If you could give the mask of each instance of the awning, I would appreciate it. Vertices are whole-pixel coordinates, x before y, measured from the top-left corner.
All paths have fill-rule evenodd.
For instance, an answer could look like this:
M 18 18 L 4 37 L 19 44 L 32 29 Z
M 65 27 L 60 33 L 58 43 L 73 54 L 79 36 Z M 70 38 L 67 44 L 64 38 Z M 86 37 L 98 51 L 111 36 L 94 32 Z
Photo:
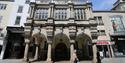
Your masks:
M 113 45 L 115 43 L 113 42 L 103 41 L 99 41 L 95 43 L 97 44 L 95 45 Z

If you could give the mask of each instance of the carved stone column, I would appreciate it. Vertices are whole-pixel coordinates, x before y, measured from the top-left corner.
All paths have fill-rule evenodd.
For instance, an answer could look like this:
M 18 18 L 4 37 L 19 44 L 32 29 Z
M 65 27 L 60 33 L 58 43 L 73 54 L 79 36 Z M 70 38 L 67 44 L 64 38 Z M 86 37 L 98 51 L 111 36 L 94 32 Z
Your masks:
M 74 54 L 74 40 L 71 41 L 70 50 L 70 59 L 71 63 L 75 62 L 74 61 L 73 52 Z
M 37 60 L 38 60 L 39 49 L 39 45 L 36 45 L 35 56 L 34 57 L 34 61 Z
M 29 45 L 30 41 L 27 39 L 25 39 L 26 46 L 25 47 L 24 57 L 24 61 L 28 61 L 28 55 Z
M 92 63 L 96 63 L 97 61 L 96 56 L 97 56 L 96 52 L 97 54 L 97 49 L 95 43 L 93 46 L 93 59 Z
M 51 55 L 51 51 L 52 47 L 51 49 L 51 43 L 49 41 L 48 45 L 48 49 L 47 58 L 47 63 L 52 63 Z

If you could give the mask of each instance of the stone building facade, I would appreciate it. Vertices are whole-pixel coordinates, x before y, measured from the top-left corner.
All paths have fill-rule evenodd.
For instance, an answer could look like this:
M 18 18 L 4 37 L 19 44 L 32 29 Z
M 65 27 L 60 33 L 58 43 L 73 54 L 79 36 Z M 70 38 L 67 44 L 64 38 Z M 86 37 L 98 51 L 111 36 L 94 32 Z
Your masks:
M 109 11 L 93 11 L 92 8 L 92 3 L 87 0 L 37 0 L 33 2 L 30 2 L 30 7 L 28 12 L 29 14 L 26 23 L 24 23 L 25 27 L 7 27 L 7 32 L 6 39 L 5 37 L 7 47 L 2 47 L 2 49 L 6 51 L 1 53 L 3 53 L 1 58 L 22 58 L 26 61 L 30 60 L 28 59 L 34 59 L 31 61 L 41 60 L 48 61 L 46 62 L 59 61 L 68 60 L 72 61 L 76 55 L 80 61 L 83 60 L 91 60 L 96 63 L 96 56 L 97 51 L 99 51 L 103 52 L 103 56 L 106 57 L 114 57 L 118 55 L 116 54 L 124 54 L 121 56 L 125 56 L 124 48 L 125 50 L 124 44 L 125 38 L 124 30 L 125 32 L 125 11 L 121 9 L 117 9 L 117 7 L 122 7 L 119 2 L 123 2 L 121 3 L 124 4 L 124 1 L 118 0 L 114 5 L 113 9 Z M 117 32 L 115 31 L 121 31 L 119 32 L 115 33 Z M 115 5 L 115 4 L 119 4 L 120 5 Z
M 64 1 L 56 0 L 52 1 L 38 0 L 38 1 L 30 3 L 30 15 L 27 19 L 27 21 L 25 24 L 25 41 L 26 45 L 25 48 L 24 59 L 27 60 L 28 56 L 28 54 L 32 54 L 32 50 L 31 52 L 28 52 L 28 51 L 31 46 L 31 45 L 29 44 L 34 43 L 35 47 L 34 54 L 34 60 L 36 60 L 40 58 L 43 58 L 43 60 L 46 56 L 46 60 L 49 61 L 68 60 L 72 60 L 74 52 L 74 50 L 77 50 L 76 55 L 77 53 L 77 56 L 80 60 L 85 59 L 93 59 L 93 57 L 96 58 L 96 46 L 93 46 L 94 42 L 97 40 L 97 36 L 95 31 L 97 31 L 96 26 L 97 28 L 97 23 L 94 19 L 93 15 L 92 14 L 92 6 L 91 2 L 83 0 L 81 1 L 74 0 L 72 1 L 62 0 Z M 94 52 L 93 50 L 94 48 Z M 39 54 L 40 53 L 42 54 Z

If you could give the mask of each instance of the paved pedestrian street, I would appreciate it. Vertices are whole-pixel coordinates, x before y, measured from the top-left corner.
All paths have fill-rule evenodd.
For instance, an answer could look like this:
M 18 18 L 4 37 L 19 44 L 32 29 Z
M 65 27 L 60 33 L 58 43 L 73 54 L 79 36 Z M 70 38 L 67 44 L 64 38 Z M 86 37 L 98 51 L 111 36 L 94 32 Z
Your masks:
M 104 58 L 102 61 L 102 63 L 125 63 L 125 58 Z M 5 60 L 0 60 L 0 63 L 27 63 L 29 62 L 25 62 L 21 60 L 23 59 L 3 59 Z M 56 63 L 70 63 L 70 61 L 59 61 L 57 62 L 53 62 Z M 92 61 L 80 61 L 80 63 L 92 63 Z M 33 63 L 47 63 L 44 61 L 38 61 L 36 62 L 30 62 Z

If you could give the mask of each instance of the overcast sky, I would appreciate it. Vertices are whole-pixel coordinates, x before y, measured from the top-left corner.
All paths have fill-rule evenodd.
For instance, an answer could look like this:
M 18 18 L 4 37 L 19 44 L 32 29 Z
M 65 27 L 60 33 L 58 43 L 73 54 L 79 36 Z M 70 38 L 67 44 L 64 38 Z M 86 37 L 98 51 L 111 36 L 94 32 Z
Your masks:
M 93 5 L 93 9 L 96 10 L 110 10 L 112 7 L 113 3 L 117 1 L 118 0 L 92 0 Z

